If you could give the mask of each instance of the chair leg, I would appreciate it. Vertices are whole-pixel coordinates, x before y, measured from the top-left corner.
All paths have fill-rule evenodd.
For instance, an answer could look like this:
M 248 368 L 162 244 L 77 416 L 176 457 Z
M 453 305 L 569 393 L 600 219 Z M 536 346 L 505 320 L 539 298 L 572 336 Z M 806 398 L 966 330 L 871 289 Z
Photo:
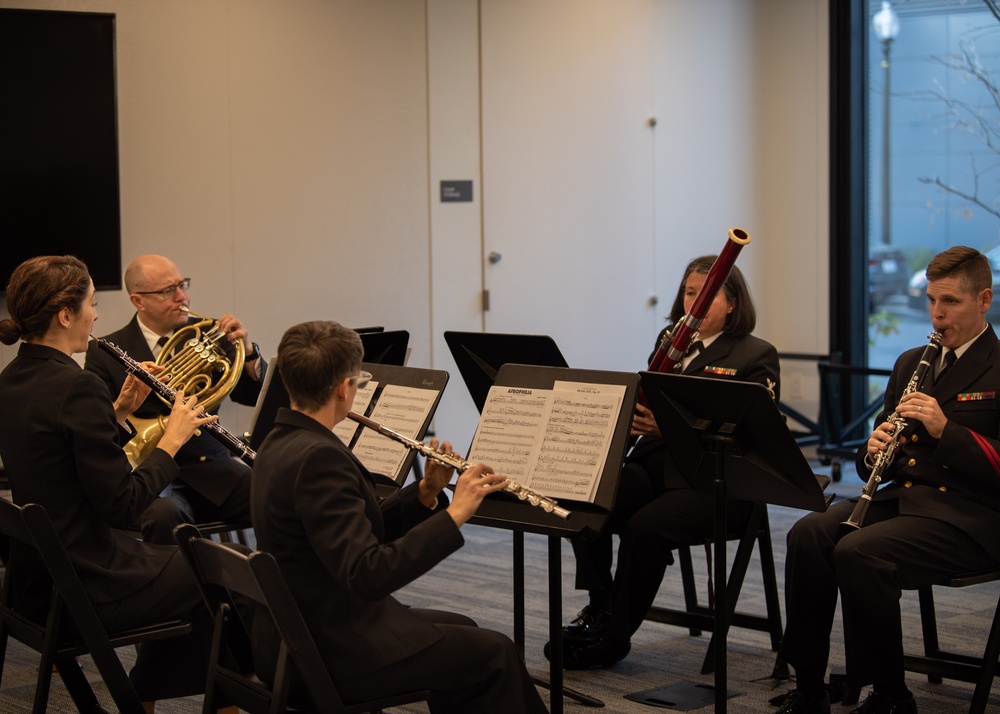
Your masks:
M 716 588 L 724 585 L 727 589 L 727 596 L 728 604 L 725 621 L 727 630 L 732 620 L 749 564 L 757 531 L 756 527 L 749 527 L 739 542 L 732 566 L 729 572 L 727 584 L 716 584 Z M 713 634 L 708 646 L 701 673 L 708 674 L 714 671 L 715 657 L 714 659 L 715 638 Z M 718 617 L 719 613 L 717 607 L 712 616 Z
M 929 658 L 940 658 L 941 652 L 938 637 L 932 586 L 926 586 L 918 590 L 918 594 L 925 656 Z M 928 682 L 939 684 L 943 681 L 940 676 L 928 675 Z
M 987 644 L 983 657 L 980 676 L 975 688 L 971 705 L 969 710 L 970 714 L 981 714 L 985 712 L 1000 656 L 1000 603 L 996 609 L 992 626 L 988 637 Z
M 770 537 L 769 525 L 766 519 L 762 526 L 769 530 L 759 532 L 757 539 L 765 597 L 767 615 L 769 623 L 772 651 L 778 652 L 783 635 L 783 625 L 781 615 L 779 590 L 777 584 L 772 545 Z
M 677 548 L 677 554 L 680 562 L 682 577 L 682 584 L 685 602 L 685 609 L 689 612 L 696 612 L 698 609 L 698 599 L 696 586 L 691 552 L 690 547 L 686 545 L 682 545 Z M 692 636 L 700 636 L 702 631 L 694 628 L 690 628 L 688 633 Z
M 76 659 L 69 657 L 56 660 L 56 667 L 65 686 L 79 712 L 89 714 L 108 714 L 101 705 Z

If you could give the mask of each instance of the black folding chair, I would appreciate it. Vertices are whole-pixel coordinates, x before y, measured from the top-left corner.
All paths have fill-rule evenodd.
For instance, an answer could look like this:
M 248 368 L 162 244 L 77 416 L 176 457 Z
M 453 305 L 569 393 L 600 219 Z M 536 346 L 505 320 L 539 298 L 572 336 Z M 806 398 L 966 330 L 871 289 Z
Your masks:
M 80 712 L 103 711 L 87 680 L 74 659 L 89 653 L 120 712 L 143 714 L 142 705 L 116 653 L 117 648 L 191 633 L 191 623 L 181 619 L 153 623 L 139 628 L 110 632 L 102 624 L 44 508 L 36 503 L 21 507 L 0 498 L 0 532 L 12 540 L 11 555 L 6 565 L 0 600 L 0 683 L 2 678 L 8 640 L 10 636 L 41 654 L 33 710 L 39 714 L 46 710 L 54 664 Z M 18 601 L 17 591 L 19 583 L 43 583 L 48 593 L 48 607 L 43 616 L 26 612 Z
M 342 699 L 273 556 L 259 550 L 248 556 L 203 537 L 194 525 L 184 524 L 176 528 L 174 533 L 184 555 L 192 566 L 206 603 L 215 621 L 203 712 L 213 712 L 221 700 L 254 714 L 275 714 L 279 712 L 319 712 L 325 714 L 356 714 L 426 700 L 431 694 L 425 689 L 347 705 Z M 273 685 L 269 685 L 255 675 L 246 656 L 249 651 L 249 636 L 233 598 L 234 593 L 257 603 L 253 617 L 270 617 L 281 639 Z M 291 688 L 293 679 L 305 685 L 307 694 Z
M 766 504 L 755 502 L 743 530 L 727 534 L 727 540 L 740 540 L 728 578 L 729 625 L 770 633 L 771 649 L 777 652 L 783 633 L 780 605 L 780 595 L 777 584 L 771 537 Z M 694 573 L 690 545 L 682 545 L 677 548 L 681 569 L 685 608 L 677 609 L 658 606 L 651 607 L 645 620 L 686 627 L 693 636 L 700 635 L 702 630 L 712 632 L 714 627 L 714 593 L 710 591 L 710 601 L 707 606 L 699 603 Z M 736 611 L 737 602 L 748 568 L 755 542 L 760 559 L 766 609 L 766 614 L 750 614 Z M 714 671 L 714 636 L 708 647 L 702 669 L 703 675 Z M 712 539 L 706 539 L 704 544 L 712 544 Z
M 904 668 L 909 671 L 926 674 L 930 682 L 939 683 L 945 678 L 974 683 L 975 687 L 969 710 L 970 714 L 981 714 L 985 711 L 1000 657 L 1000 600 L 995 610 L 984 653 L 981 657 L 942 650 L 939 644 L 937 624 L 933 596 L 933 585 L 918 590 L 925 655 L 904 655 Z M 954 577 L 937 584 L 944 587 L 961 588 L 1000 580 L 1000 569 Z

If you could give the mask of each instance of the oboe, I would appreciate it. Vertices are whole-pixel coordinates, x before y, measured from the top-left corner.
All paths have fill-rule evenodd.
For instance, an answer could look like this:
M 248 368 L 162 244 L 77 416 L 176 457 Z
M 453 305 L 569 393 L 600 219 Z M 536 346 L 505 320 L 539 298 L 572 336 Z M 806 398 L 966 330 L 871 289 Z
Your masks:
M 98 346 L 122 364 L 128 373 L 133 375 L 147 385 L 160 396 L 172 404 L 175 400 L 177 391 L 160 380 L 118 346 L 102 338 L 94 338 Z M 256 453 L 240 439 L 216 422 L 205 423 L 201 428 L 207 430 L 209 434 L 217 439 L 233 453 L 242 459 L 249 465 L 253 465 Z M 207 416 L 203 411 L 200 416 Z
M 351 411 L 346 415 L 351 419 L 383 435 L 399 442 L 430 459 L 455 469 L 460 473 L 469 468 L 472 464 L 454 454 L 448 454 L 442 453 L 422 442 L 412 439 L 368 418 Z M 514 495 L 519 499 L 564 519 L 569 517 L 570 511 L 558 505 L 554 499 L 544 496 L 513 481 L 508 479 L 505 491 Z
M 870 476 L 854 509 L 848 520 L 841 522 L 841 525 L 856 529 L 862 526 L 870 503 L 893 459 L 900 445 L 899 436 L 908 424 L 899 414 L 898 407 L 885 420 L 893 426 L 891 440 L 884 451 L 880 451 L 875 457 Z M 930 342 L 924 349 L 919 362 L 904 391 L 902 397 L 919 390 L 931 366 L 937 357 L 941 346 L 942 334 L 936 331 L 929 334 Z

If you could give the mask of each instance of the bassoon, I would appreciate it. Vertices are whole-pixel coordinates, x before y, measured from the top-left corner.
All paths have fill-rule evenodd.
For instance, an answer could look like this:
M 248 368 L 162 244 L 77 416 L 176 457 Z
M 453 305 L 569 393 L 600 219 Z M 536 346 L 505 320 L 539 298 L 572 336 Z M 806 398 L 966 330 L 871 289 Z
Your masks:
M 705 280 L 688 313 L 665 334 L 646 371 L 664 373 L 674 371 L 681 363 L 692 342 L 696 339 L 700 326 L 716 296 L 727 280 L 742 248 L 750 242 L 750 236 L 744 229 L 734 227 L 729 230 L 726 244 L 714 262 Z M 649 406 L 640 390 L 639 401 L 645 406 Z

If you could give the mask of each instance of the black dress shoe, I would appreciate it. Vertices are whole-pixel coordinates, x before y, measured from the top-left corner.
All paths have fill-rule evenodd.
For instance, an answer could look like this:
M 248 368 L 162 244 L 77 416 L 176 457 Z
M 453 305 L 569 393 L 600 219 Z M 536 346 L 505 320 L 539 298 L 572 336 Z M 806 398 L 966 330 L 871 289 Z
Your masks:
M 807 695 L 797 690 L 791 690 L 785 697 L 781 707 L 777 710 L 776 714 L 830 714 L 831 710 L 829 696 L 825 695 L 821 698 Z
M 626 657 L 630 650 L 630 641 L 614 641 L 601 638 L 589 643 L 582 644 L 564 643 L 563 667 L 568 670 L 577 670 L 612 666 Z M 546 645 L 546 657 L 549 655 L 548 645 Z
M 872 691 L 859 707 L 853 710 L 849 714 L 917 714 L 915 699 L 911 696 L 906 699 L 896 699 Z
M 573 621 L 562 628 L 563 640 L 580 643 L 591 642 L 602 636 L 605 628 L 611 617 L 611 613 L 590 603 L 581 610 Z

